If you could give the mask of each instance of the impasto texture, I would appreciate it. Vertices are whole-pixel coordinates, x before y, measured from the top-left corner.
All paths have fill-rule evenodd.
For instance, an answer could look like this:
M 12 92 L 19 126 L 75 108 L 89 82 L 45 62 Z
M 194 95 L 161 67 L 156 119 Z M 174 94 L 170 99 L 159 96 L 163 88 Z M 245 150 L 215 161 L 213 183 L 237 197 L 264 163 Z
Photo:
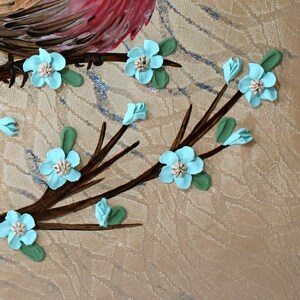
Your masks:
M 0 116 L 9 115 L 17 119 L 21 129 L 15 139 L 0 135 L 0 195 L 1 211 L 28 205 L 40 198 L 47 184 L 37 169 L 46 152 L 59 144 L 59 134 L 63 126 L 73 126 L 79 131 L 75 150 L 81 153 L 82 162 L 86 163 L 93 152 L 102 122 L 107 121 L 109 125 L 108 140 L 119 128 L 129 102 L 146 102 L 149 108 L 149 120 L 132 126 L 116 146 L 116 153 L 140 139 L 140 147 L 105 173 L 107 180 L 67 203 L 97 194 L 129 180 L 152 165 L 172 142 L 189 104 L 193 103 L 192 125 L 202 116 L 224 83 L 222 67 L 229 57 L 238 57 L 246 61 L 258 62 L 267 51 L 278 48 L 284 54 L 283 64 L 274 70 L 280 86 L 278 101 L 271 103 L 265 101 L 259 109 L 251 108 L 245 99 L 240 101 L 230 113 L 230 117 L 237 118 L 240 127 L 250 128 L 255 140 L 252 144 L 233 148 L 206 161 L 207 172 L 212 175 L 213 187 L 207 192 L 192 189 L 188 191 L 180 190 L 174 185 L 161 184 L 157 179 L 112 199 L 113 204 L 127 207 L 129 221 L 144 223 L 142 227 L 104 232 L 43 232 L 38 239 L 47 252 L 47 259 L 38 264 L 13 251 L 1 239 L 0 274 L 0 299 L 213 299 L 300 299 L 299 272 L 300 229 L 299 180 L 299 119 L 300 115 L 298 78 L 299 52 L 299 7 L 296 1 L 277 0 L 271 1 L 158 0 L 150 23 L 139 32 L 133 42 L 129 36 L 118 46 L 116 51 L 124 52 L 148 39 L 159 41 L 172 36 L 178 40 L 178 49 L 172 58 L 183 65 L 182 70 L 168 69 L 171 80 L 166 90 L 158 91 L 142 85 L 124 74 L 124 65 L 119 63 L 106 63 L 87 72 L 84 68 L 75 69 L 86 77 L 85 83 L 80 89 L 67 86 L 56 91 L 49 88 L 38 89 L 29 84 L 20 90 L 21 77 L 10 90 L 4 83 L 0 83 Z M 93 207 L 60 219 L 62 223 L 95 223 Z M 215 148 L 214 135 L 212 131 L 194 148 L 199 153 Z M 234 82 L 229 88 L 226 100 L 237 90 Z M 249 71 L 244 66 L 243 76 Z

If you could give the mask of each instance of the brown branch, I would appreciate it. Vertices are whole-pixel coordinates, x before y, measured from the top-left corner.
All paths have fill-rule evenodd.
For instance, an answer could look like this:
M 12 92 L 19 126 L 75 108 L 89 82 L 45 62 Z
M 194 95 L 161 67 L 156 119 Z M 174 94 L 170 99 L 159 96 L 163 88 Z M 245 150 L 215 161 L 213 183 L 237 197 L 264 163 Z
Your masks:
M 107 227 L 100 227 L 99 224 L 71 224 L 53 223 L 49 223 L 37 222 L 35 228 L 35 229 L 40 230 L 51 230 L 55 231 L 59 230 L 74 231 L 74 230 L 79 231 L 104 231 L 116 229 L 122 229 L 127 228 L 138 227 L 144 225 L 141 223 L 124 224 L 116 225 L 111 225 Z
M 206 159 L 211 157 L 215 155 L 228 147 L 230 146 L 219 145 L 221 146 L 219 146 L 216 148 L 212 150 L 202 154 L 198 155 L 201 159 Z

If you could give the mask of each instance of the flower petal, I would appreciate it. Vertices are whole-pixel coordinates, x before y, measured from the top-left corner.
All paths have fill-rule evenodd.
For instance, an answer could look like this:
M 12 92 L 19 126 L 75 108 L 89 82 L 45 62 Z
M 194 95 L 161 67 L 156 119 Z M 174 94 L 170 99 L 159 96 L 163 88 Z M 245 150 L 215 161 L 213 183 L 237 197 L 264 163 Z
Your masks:
M 153 71 L 152 69 L 148 69 L 144 71 L 136 71 L 135 76 L 138 81 L 143 84 L 148 84 L 151 80 L 153 76 Z
M 196 158 L 192 161 L 187 163 L 187 173 L 194 175 L 200 173 L 203 169 L 204 164 L 203 160 L 198 157 L 194 157 Z
M 183 148 L 179 149 L 176 151 L 175 152 L 178 157 L 180 162 L 185 162 L 187 163 L 193 161 L 195 157 L 195 153 L 193 148 L 192 147 L 184 146 Z
M 37 234 L 36 231 L 32 230 L 30 230 L 26 232 L 25 235 L 21 236 L 21 241 L 26 245 L 32 245 L 36 239 L 37 238 Z
M 163 167 L 159 175 L 160 182 L 161 181 L 165 183 L 172 183 L 174 180 L 174 175 L 170 172 L 172 172 L 172 168 L 168 166 L 164 166 L 166 167 Z
M 9 234 L 11 230 L 11 225 L 13 224 L 9 221 L 7 220 L 1 223 L 0 224 L 0 238 L 6 238 Z
M 51 58 L 52 60 L 51 56 L 45 49 L 39 48 L 39 55 L 41 62 L 45 62 L 50 64 L 51 62 Z
M 60 73 L 56 71 L 54 71 L 52 75 L 52 76 L 45 78 L 45 82 L 53 89 L 57 89 L 61 86 L 62 82 L 62 78 Z
M 102 198 L 100 202 L 97 203 L 95 211 L 95 216 L 100 226 L 107 227 L 108 224 L 107 223 L 108 218 L 111 211 L 111 209 L 109 205 L 107 204 L 107 200 L 106 198 Z
M 81 173 L 78 171 L 74 169 L 71 169 L 69 174 L 65 175 L 64 178 L 71 182 L 75 182 L 79 180 L 81 176 Z
M 151 57 L 159 52 L 159 47 L 157 43 L 151 40 L 145 40 L 144 43 L 144 50 L 147 57 Z
M 29 230 L 30 230 L 35 227 L 35 221 L 33 217 L 29 214 L 26 213 L 21 216 L 21 221 L 26 227 L 27 232 Z
M 155 69 L 157 69 L 161 67 L 163 63 L 164 59 L 163 57 L 159 55 L 156 55 L 152 57 L 150 61 L 150 68 Z
M 16 122 L 16 120 L 14 118 L 10 117 L 4 117 L 0 119 L 0 124 L 3 125 L 8 126 L 6 125 L 15 124 Z
M 245 76 L 244 78 L 239 81 L 238 87 L 241 93 L 245 94 L 246 93 L 250 90 L 250 86 L 251 82 L 253 79 L 248 76 Z
M 252 107 L 256 107 L 260 106 L 261 102 L 261 95 L 256 95 L 256 96 L 252 94 L 251 98 L 250 98 L 249 102 Z
M 61 54 L 54 52 L 50 54 L 52 59 L 51 65 L 55 71 L 59 71 L 65 68 L 66 64 L 66 60 L 65 59 Z
M 134 48 L 133 48 L 129 51 L 127 55 L 128 57 L 136 59 L 145 55 L 145 51 L 141 48 L 136 47 Z
M 253 79 L 259 79 L 263 76 L 265 72 L 263 68 L 258 64 L 250 63 L 249 66 L 249 76 Z
M 39 167 L 40 172 L 44 175 L 48 176 L 49 175 L 53 172 L 53 166 L 54 166 L 53 162 L 47 161 L 45 162 L 43 162 Z
M 10 232 L 8 236 L 8 244 L 10 248 L 14 250 L 18 250 L 20 249 L 22 245 L 21 240 L 21 236 L 15 236 L 14 232 Z
M 38 55 L 34 55 L 27 59 L 26 59 L 23 65 L 23 68 L 24 72 L 35 71 L 36 71 L 41 63 L 41 60 L 39 56 Z
M 177 185 L 180 189 L 188 189 L 190 187 L 192 180 L 192 175 L 188 173 L 185 174 L 181 177 L 175 177 L 175 181 Z
M 15 211 L 11 210 L 10 212 L 9 210 L 5 218 L 7 221 L 11 222 L 12 225 L 14 223 L 20 221 L 21 217 L 21 214 Z
M 169 166 L 171 166 L 177 162 L 178 162 L 178 157 L 175 153 L 171 151 L 168 151 L 164 153 L 160 156 L 159 162 L 163 164 L 165 164 Z
M 264 90 L 264 92 L 260 95 L 261 99 L 266 100 L 273 101 L 277 99 L 277 92 L 275 88 L 273 87 L 269 88 L 268 88 Z
M 36 71 L 32 74 L 31 79 L 31 81 L 34 86 L 37 87 L 42 87 L 45 83 L 45 78 L 40 76 L 40 74 Z
M 125 67 L 125 73 L 129 76 L 134 76 L 136 72 L 136 70 L 134 66 L 135 66 L 135 60 L 134 60 L 128 59 L 130 60 L 127 60 Z
M 271 72 L 266 73 L 263 77 L 262 79 L 261 77 L 261 82 L 263 83 L 265 88 L 269 88 L 274 86 L 276 82 L 276 76 Z
M 60 160 L 65 160 L 65 155 L 64 151 L 60 148 L 55 148 L 53 149 L 49 151 L 48 150 L 47 156 L 47 160 L 53 163 L 54 164 L 55 164 Z
M 67 180 L 63 177 L 62 176 L 58 176 L 54 171 L 49 177 L 48 182 L 48 186 L 53 190 L 57 190 L 57 189 L 65 184 Z
M 70 163 L 72 168 L 73 168 L 79 165 L 80 161 L 80 157 L 78 153 L 75 151 L 73 150 L 69 152 L 66 158 L 66 162 L 67 161 Z

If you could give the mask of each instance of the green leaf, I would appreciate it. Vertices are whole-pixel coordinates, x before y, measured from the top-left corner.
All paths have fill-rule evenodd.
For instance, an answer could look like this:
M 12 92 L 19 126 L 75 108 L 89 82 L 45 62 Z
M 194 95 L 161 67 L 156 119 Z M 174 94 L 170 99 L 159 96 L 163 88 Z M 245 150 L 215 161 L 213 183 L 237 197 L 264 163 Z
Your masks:
M 226 117 L 222 119 L 220 119 L 222 120 L 218 123 L 216 131 L 216 141 L 219 143 L 224 143 L 229 137 L 232 133 L 236 126 L 236 122 L 234 118 Z
M 63 82 L 75 87 L 78 87 L 83 85 L 84 81 L 84 77 L 80 74 L 74 71 L 69 69 L 70 68 L 65 68 L 61 71 L 60 72 L 62 76 L 62 80 Z
M 77 134 L 76 130 L 72 127 L 64 127 L 61 134 L 61 147 L 64 151 L 67 156 L 70 151 L 71 151 L 76 141 L 77 135 Z
M 207 174 L 207 173 L 203 172 L 196 175 L 193 175 L 192 179 L 192 183 L 197 189 L 207 191 L 212 185 L 211 177 Z
M 108 225 L 116 225 L 120 224 L 125 220 L 127 216 L 127 212 L 125 208 L 121 206 L 116 206 L 112 208 L 108 218 Z
M 154 69 L 154 73 L 151 84 L 152 84 L 152 86 L 158 89 L 162 89 L 166 87 L 166 86 L 169 82 L 169 76 L 167 72 L 166 72 L 164 68 L 160 68 L 155 70 Z
M 170 38 L 160 43 L 159 46 L 160 49 L 158 54 L 163 56 L 165 57 L 175 52 L 175 51 L 177 47 L 177 42 L 175 38 Z
M 283 54 L 278 50 L 271 50 L 264 56 L 260 63 L 260 64 L 266 72 L 268 72 L 270 71 L 281 63 Z
M 33 245 L 28 245 L 28 246 L 24 244 L 22 245 L 21 250 L 22 254 L 23 254 L 33 261 L 38 262 L 40 262 L 44 260 L 45 256 L 45 252 L 43 248 L 36 243 L 31 244 Z

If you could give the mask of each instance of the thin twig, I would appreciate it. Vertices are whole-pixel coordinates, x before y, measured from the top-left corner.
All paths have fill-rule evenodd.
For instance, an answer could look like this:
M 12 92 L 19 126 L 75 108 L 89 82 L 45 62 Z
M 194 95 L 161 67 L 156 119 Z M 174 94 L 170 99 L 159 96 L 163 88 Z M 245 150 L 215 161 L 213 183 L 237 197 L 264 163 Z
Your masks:
M 212 150 L 202 154 L 198 155 L 201 159 L 206 159 L 215 155 L 228 147 L 230 146 L 219 145 L 221 146 L 219 146 L 216 148 Z

